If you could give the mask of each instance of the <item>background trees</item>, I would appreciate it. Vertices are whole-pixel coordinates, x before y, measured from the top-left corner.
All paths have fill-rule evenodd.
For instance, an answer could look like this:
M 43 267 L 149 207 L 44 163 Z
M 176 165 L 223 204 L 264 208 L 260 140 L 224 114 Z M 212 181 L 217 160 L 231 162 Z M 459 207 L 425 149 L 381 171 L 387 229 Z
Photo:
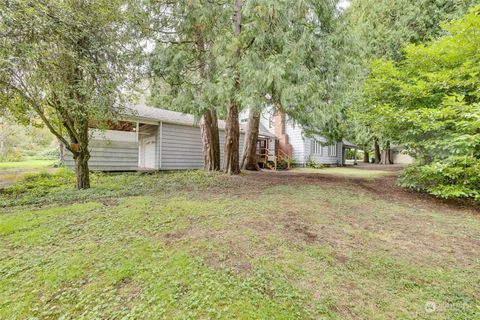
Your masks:
M 356 139 L 357 135 L 368 130 L 371 134 L 370 150 L 374 150 L 374 144 L 378 142 L 384 154 L 388 155 L 388 144 L 395 142 L 389 134 L 387 118 L 380 122 L 380 117 L 386 117 L 386 112 L 381 115 L 371 113 L 371 106 L 364 98 L 368 96 L 363 89 L 363 84 L 368 76 L 370 60 L 382 58 L 389 59 L 397 62 L 402 61 L 404 55 L 402 49 L 408 43 L 420 44 L 444 33 L 440 26 L 442 21 L 449 21 L 464 14 L 471 5 L 479 1 L 473 0 L 458 1 L 450 0 L 422 0 L 418 1 L 402 0 L 383 0 L 379 1 L 367 0 L 353 0 L 345 13 L 345 31 L 355 44 L 349 54 L 358 67 L 349 73 L 350 83 L 349 90 L 351 97 L 348 104 L 348 116 L 345 120 L 350 122 L 347 128 L 354 131 L 349 134 L 347 130 L 343 131 L 361 146 L 364 142 Z M 383 163 L 389 163 L 384 158 Z M 376 161 L 380 160 L 376 155 Z
M 412 44 L 405 47 L 405 55 L 401 63 L 382 59 L 372 62 L 370 78 L 366 81 L 365 94 L 371 117 L 375 119 L 383 135 L 401 143 L 418 158 L 418 165 L 407 169 L 401 183 L 405 187 L 427 191 L 436 195 L 448 198 L 453 197 L 480 198 L 480 51 L 480 6 L 475 6 L 462 18 L 443 25 L 444 36 L 423 45 Z
M 76 164 L 77 188 L 81 189 L 90 187 L 88 164 L 89 156 L 88 146 L 89 140 L 88 127 L 93 123 L 100 126 L 102 121 L 114 118 L 120 107 L 123 96 L 120 91 L 127 79 L 127 70 L 134 60 L 130 53 L 136 45 L 128 22 L 129 6 L 123 1 L 106 1 L 100 0 L 95 2 L 73 1 L 58 2 L 46 1 L 13 1 L 3 2 L 1 6 L 0 29 L 2 34 L 0 49 L 0 105 L 18 119 L 26 122 L 37 116 L 45 125 L 73 154 Z
M 202 135 L 204 159 L 204 169 L 209 170 L 220 170 L 220 152 L 217 113 L 225 114 L 222 107 L 226 99 L 221 85 L 218 80 L 219 75 L 222 71 L 217 66 L 221 50 L 222 33 L 226 33 L 229 26 L 228 6 L 222 3 L 198 1 L 179 1 L 168 3 L 154 1 L 148 9 L 151 11 L 152 39 L 155 43 L 155 48 L 150 57 L 150 67 L 153 83 L 151 100 L 164 108 L 168 108 L 193 114 L 198 117 Z

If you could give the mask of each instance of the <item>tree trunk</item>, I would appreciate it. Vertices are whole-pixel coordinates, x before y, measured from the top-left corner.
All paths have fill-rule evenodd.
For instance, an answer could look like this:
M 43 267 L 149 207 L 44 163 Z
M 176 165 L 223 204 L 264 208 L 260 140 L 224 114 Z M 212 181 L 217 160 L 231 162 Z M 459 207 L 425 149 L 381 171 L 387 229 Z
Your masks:
M 220 155 L 219 136 L 217 116 L 215 108 L 205 112 L 202 116 L 200 122 L 200 126 L 202 139 L 202 143 L 204 159 L 204 170 L 209 171 L 215 171 L 220 170 Z
M 231 175 L 240 173 L 239 160 L 239 138 L 240 134 L 238 116 L 238 107 L 236 103 L 232 101 L 229 105 L 228 110 L 228 114 L 226 122 L 226 134 L 224 150 L 224 170 L 227 174 L 231 174 Z
M 257 153 L 257 143 L 259 131 L 260 118 L 260 114 L 251 107 L 249 114 L 247 130 L 245 138 L 243 156 L 241 168 L 245 170 L 257 171 L 261 170 L 258 164 Z
M 391 143 L 387 142 L 384 149 L 382 151 L 382 156 L 381 161 L 380 163 L 384 165 L 391 164 L 394 162 L 391 159 L 391 155 L 390 144 Z
M 234 77 L 234 92 L 228 107 L 227 111 L 225 147 L 224 148 L 224 169 L 227 174 L 240 174 L 239 159 L 239 138 L 240 132 L 238 114 L 238 103 L 235 98 L 236 94 L 240 89 L 240 78 L 237 64 L 241 54 L 239 46 L 236 51 L 236 60 L 233 65 Z M 241 30 L 241 23 L 242 17 L 241 13 L 243 2 L 242 0 L 235 0 L 233 23 L 233 29 L 235 37 L 239 38 Z
M 77 189 L 86 189 L 90 188 L 89 169 L 88 165 L 88 161 L 90 157 L 90 155 L 87 149 L 81 150 L 75 154 L 74 159 L 75 160 L 76 182 Z
M 369 163 L 369 154 L 367 150 L 365 149 L 364 148 L 363 163 Z
M 80 122 L 78 133 L 76 137 L 71 136 L 71 141 L 77 145 L 76 150 L 71 150 L 75 152 L 74 153 L 75 167 L 77 184 L 77 189 L 86 189 L 90 188 L 89 169 L 88 162 L 90 158 L 90 154 L 88 148 L 89 139 L 88 132 L 88 120 L 84 119 Z
M 59 159 L 61 164 L 63 165 L 65 162 L 65 156 L 64 158 L 65 151 L 65 147 L 63 143 L 60 139 L 57 138 L 59 149 Z
M 378 139 L 375 139 L 374 142 L 374 149 L 375 159 L 375 163 L 380 163 L 381 159 L 381 157 L 380 148 L 378 143 Z

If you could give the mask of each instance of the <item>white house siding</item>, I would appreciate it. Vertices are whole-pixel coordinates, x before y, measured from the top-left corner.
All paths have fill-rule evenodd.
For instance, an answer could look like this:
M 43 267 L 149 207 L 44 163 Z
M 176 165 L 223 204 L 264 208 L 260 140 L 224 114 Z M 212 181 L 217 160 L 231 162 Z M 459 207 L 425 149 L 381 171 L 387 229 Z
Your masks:
M 342 143 L 336 143 L 336 156 L 329 156 L 328 152 L 329 148 L 328 146 L 322 146 L 322 150 L 321 154 L 312 153 L 312 145 L 315 139 L 311 138 L 305 138 L 305 161 L 310 157 L 317 162 L 322 164 L 337 165 L 342 165 L 342 156 L 343 147 Z
M 164 170 L 187 169 L 198 169 L 203 167 L 203 160 L 202 143 L 200 129 L 196 127 L 167 123 L 163 122 L 160 126 L 157 142 L 159 144 L 157 148 L 158 151 L 157 158 L 159 168 Z M 219 130 L 221 163 L 223 163 L 223 158 L 225 135 L 225 130 Z M 243 150 L 244 134 L 240 134 L 240 157 Z
M 274 134 L 275 134 L 273 108 L 268 108 L 263 112 L 261 113 L 260 118 L 260 122 L 266 130 L 268 130 L 269 133 Z
M 275 157 L 275 149 L 276 139 L 274 138 L 269 138 L 268 141 L 268 160 L 270 161 L 274 161 Z
M 285 132 L 288 136 L 288 141 L 292 147 L 292 157 L 297 165 L 303 165 L 305 162 L 305 156 L 304 141 L 303 132 L 302 128 L 298 125 L 296 125 L 293 121 L 288 119 L 285 126 Z
M 202 141 L 201 140 L 200 129 L 195 127 L 186 126 L 167 123 L 162 123 L 161 128 L 161 148 L 160 153 L 161 161 L 161 165 L 160 169 L 197 169 L 203 167 Z
M 128 135 L 126 141 L 119 141 L 99 139 L 92 139 L 89 144 L 90 157 L 89 164 L 89 169 L 96 171 L 129 171 L 138 169 L 138 142 L 132 136 Z M 65 153 L 65 164 L 67 167 L 74 168 L 75 166 L 72 153 L 67 150 Z M 114 136 L 116 132 L 107 132 L 110 137 Z M 132 132 L 133 133 L 127 132 L 136 137 L 136 133 Z M 124 136 L 125 132 L 121 132 L 120 136 Z

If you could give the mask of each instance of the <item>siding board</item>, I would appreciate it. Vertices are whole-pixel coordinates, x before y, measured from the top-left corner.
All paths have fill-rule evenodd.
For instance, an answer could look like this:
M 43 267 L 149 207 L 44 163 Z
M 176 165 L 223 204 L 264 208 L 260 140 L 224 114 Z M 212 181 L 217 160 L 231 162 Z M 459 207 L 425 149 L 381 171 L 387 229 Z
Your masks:
M 129 171 L 138 169 L 138 142 L 109 141 L 101 140 L 91 140 L 89 147 L 91 157 L 89 161 L 89 169 L 95 171 Z M 66 150 L 65 155 L 65 165 L 70 168 L 74 168 L 75 166 L 72 153 Z
M 203 168 L 203 152 L 200 128 L 191 126 L 166 123 L 162 123 L 158 138 L 159 148 L 159 154 L 157 154 L 159 161 L 159 168 L 167 170 L 184 169 L 196 169 Z M 223 165 L 223 158 L 225 135 L 225 130 L 219 130 L 220 151 L 221 165 Z M 240 157 L 243 150 L 244 133 L 240 134 Z

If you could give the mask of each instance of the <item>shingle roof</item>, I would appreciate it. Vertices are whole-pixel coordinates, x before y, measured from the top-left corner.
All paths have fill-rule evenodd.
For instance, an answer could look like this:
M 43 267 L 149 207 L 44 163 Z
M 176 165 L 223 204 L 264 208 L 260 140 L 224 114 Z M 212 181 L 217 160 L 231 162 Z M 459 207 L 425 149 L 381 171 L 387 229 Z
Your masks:
M 126 108 L 125 112 L 128 116 L 132 116 L 136 118 L 140 118 L 165 122 L 169 123 L 185 125 L 192 126 L 197 125 L 196 119 L 192 114 L 188 114 L 179 112 L 141 105 L 137 104 L 138 105 L 130 105 Z M 224 120 L 218 120 L 218 128 L 225 131 L 226 124 Z M 261 129 L 259 133 L 261 135 L 271 137 L 276 137 L 266 130 Z M 245 128 L 240 124 L 240 130 L 245 133 Z
M 351 148 L 355 148 L 359 149 L 360 148 L 356 145 L 352 143 L 345 139 L 342 140 L 344 146 Z

